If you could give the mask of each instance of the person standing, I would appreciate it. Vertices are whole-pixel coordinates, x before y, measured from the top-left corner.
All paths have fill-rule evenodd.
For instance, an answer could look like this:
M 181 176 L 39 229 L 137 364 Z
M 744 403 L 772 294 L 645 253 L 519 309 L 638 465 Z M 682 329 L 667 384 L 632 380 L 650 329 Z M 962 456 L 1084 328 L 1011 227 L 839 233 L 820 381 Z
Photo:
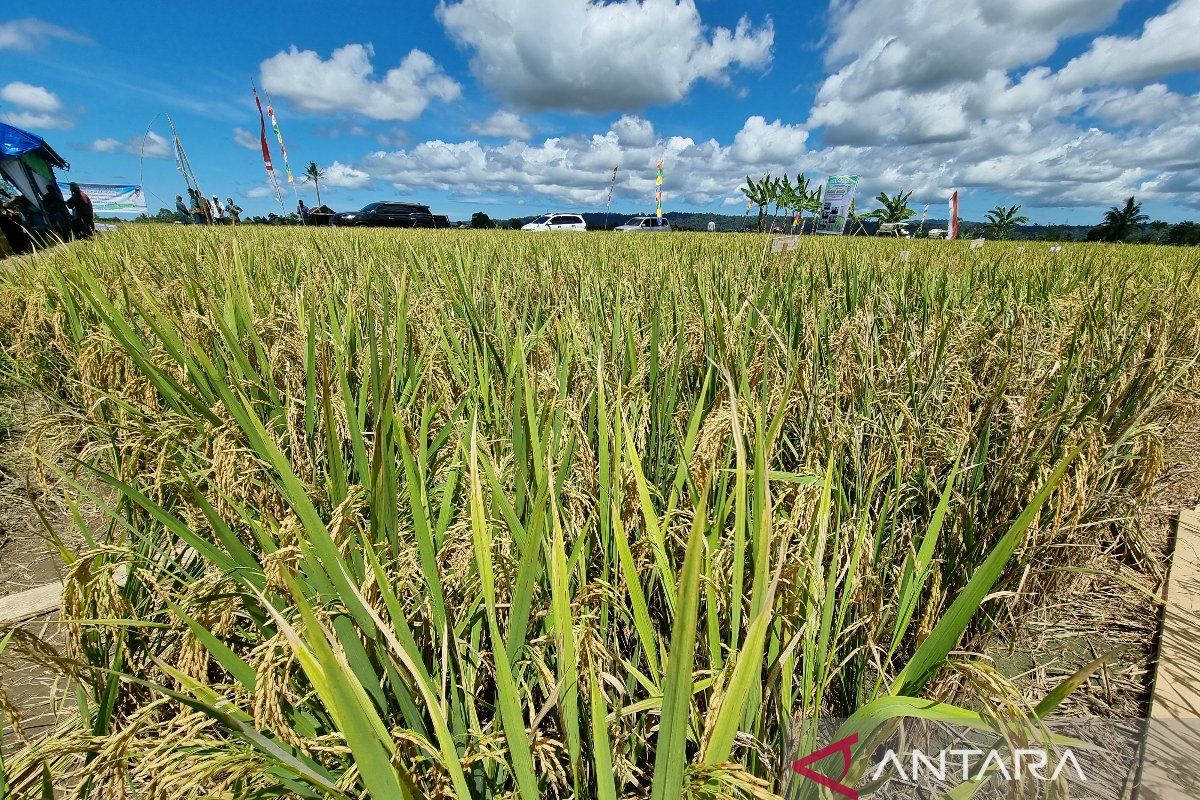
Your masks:
M 202 222 L 209 225 L 213 224 L 214 219 L 212 206 L 208 199 L 197 190 L 196 195 L 201 212 Z
M 65 205 L 72 210 L 72 229 L 73 235 L 79 238 L 89 238 L 95 234 L 95 226 L 93 205 L 87 194 L 82 192 L 77 182 L 71 182 L 69 186 L 70 196 Z
M 182 223 L 188 223 L 192 221 L 192 216 L 187 205 L 184 203 L 181 195 L 177 195 L 175 204 L 177 213 Z
M 231 197 L 227 198 L 225 207 L 230 219 L 232 225 L 236 225 L 240 224 L 240 214 L 243 210 L 235 204 Z
M 309 210 L 302 198 L 298 200 L 298 214 L 302 225 L 308 225 L 308 216 Z
M 42 197 L 41 202 L 47 227 L 63 241 L 69 238 L 71 233 L 71 216 L 70 211 L 57 184 L 51 181 Z
M 196 190 L 190 187 L 188 191 L 190 203 L 189 210 L 189 214 L 192 218 L 193 224 L 200 225 L 204 224 L 203 206 Z
M 219 199 L 218 195 L 214 194 L 211 199 L 211 204 L 214 214 L 214 220 L 218 225 L 225 219 L 226 211 Z

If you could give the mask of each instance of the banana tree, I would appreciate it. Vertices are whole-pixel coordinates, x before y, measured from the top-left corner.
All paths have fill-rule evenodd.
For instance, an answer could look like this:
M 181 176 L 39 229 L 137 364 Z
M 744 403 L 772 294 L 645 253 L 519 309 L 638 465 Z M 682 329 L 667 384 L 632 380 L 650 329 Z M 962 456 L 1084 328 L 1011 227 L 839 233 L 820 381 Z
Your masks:
M 795 187 L 795 199 L 792 207 L 794 211 L 792 228 L 795 229 L 798 223 L 801 232 L 803 232 L 804 215 L 806 211 L 816 213 L 820 208 L 822 189 L 820 185 L 810 189 L 811 181 L 802 173 L 797 176 Z
M 882 206 L 862 216 L 865 219 L 873 219 L 883 223 L 898 223 L 915 216 L 915 212 L 907 205 L 912 193 L 912 191 L 899 193 L 893 197 L 889 197 L 886 193 L 882 192 L 875 198 Z
M 987 212 L 986 216 L 988 221 L 985 228 L 989 237 L 995 239 L 1008 239 L 1016 225 L 1028 223 L 1029 217 L 1019 214 L 1021 207 L 1018 203 L 1008 207 L 998 206 Z
M 746 185 L 740 189 L 750 202 L 757 207 L 757 231 L 762 233 L 767 206 L 771 199 L 772 180 L 770 174 L 764 174 L 762 178 L 757 181 L 753 180 L 750 176 L 746 176 Z

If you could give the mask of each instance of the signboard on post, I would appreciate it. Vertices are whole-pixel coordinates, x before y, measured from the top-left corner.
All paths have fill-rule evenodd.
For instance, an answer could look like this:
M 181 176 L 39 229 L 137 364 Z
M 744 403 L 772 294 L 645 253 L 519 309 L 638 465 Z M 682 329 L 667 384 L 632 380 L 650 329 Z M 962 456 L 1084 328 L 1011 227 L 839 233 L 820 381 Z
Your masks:
M 830 176 L 827 180 L 823 194 L 821 208 L 815 229 L 816 234 L 824 234 L 839 235 L 843 233 L 849 217 L 850 208 L 859 179 L 857 175 L 851 176 Z
M 128 213 L 138 214 L 147 212 L 145 196 L 140 186 L 134 185 L 112 185 L 85 183 L 79 183 L 80 190 L 87 195 L 93 205 L 93 214 Z M 58 182 L 64 196 L 69 195 L 69 183 Z

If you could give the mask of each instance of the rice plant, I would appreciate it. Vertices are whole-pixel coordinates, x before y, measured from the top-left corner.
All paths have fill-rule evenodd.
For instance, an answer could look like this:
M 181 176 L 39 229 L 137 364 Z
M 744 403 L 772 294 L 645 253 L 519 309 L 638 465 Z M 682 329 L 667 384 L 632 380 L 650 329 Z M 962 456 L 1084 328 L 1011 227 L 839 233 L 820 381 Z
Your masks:
M 895 243 L 810 238 L 792 253 L 764 256 L 762 237 L 534 236 L 502 232 L 190 230 L 132 225 L 116 235 L 12 263 L 0 275 L 3 352 L 22 382 L 57 409 L 42 425 L 77 436 L 74 465 L 45 464 L 104 510 L 104 526 L 82 525 L 87 547 L 72 553 L 64 606 L 76 707 L 55 731 L 9 752 L 0 773 L 13 796 L 129 797 L 798 798 L 791 762 L 816 744 L 808 719 L 839 718 L 867 739 L 902 717 L 944 713 L 986 728 L 979 700 L 962 690 L 948 659 L 991 668 L 969 654 L 1090 574 L 1130 563 L 1151 578 L 1160 566 L 1135 521 L 1161 468 L 1163 441 L 1197 410 L 1200 296 L 1195 255 L 1165 248 L 993 246 L 918 241 L 904 262 Z M 1047 714 L 1087 673 L 1024 713 Z

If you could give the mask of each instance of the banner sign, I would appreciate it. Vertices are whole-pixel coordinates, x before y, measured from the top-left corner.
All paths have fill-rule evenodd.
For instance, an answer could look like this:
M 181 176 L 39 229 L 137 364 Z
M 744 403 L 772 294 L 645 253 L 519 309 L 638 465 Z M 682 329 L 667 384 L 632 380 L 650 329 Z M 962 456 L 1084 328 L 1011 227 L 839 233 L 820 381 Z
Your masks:
M 850 209 L 860 176 L 830 176 L 827 180 L 822 197 L 821 211 L 817 220 L 815 232 L 819 234 L 839 235 L 843 233 L 850 213 Z
M 136 185 L 111 185 L 87 183 L 79 183 L 80 190 L 87 195 L 92 204 L 94 214 L 125 213 L 145 213 L 147 209 L 145 197 L 141 187 Z M 69 196 L 69 183 L 58 182 L 58 185 L 64 196 Z

